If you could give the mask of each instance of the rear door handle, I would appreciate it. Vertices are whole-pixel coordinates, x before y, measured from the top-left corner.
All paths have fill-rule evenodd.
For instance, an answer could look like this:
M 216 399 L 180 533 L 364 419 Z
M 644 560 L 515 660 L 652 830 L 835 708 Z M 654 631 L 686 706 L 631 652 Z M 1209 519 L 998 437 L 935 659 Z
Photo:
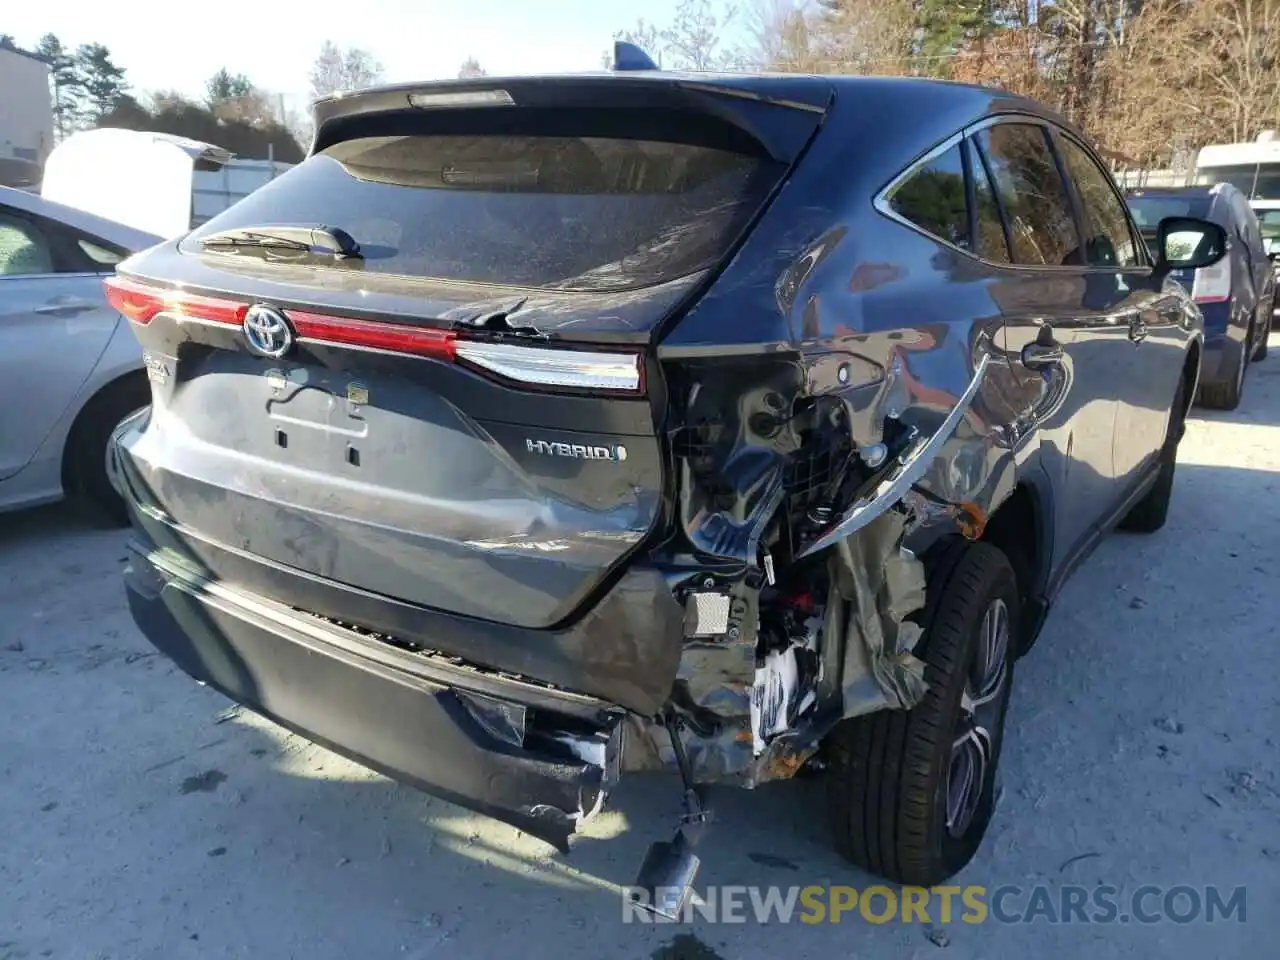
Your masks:
M 1052 328 L 1046 325 L 1041 327 L 1036 340 L 1025 345 L 1021 352 L 1021 362 L 1029 369 L 1037 371 L 1043 371 L 1062 364 L 1064 353 L 1062 345 L 1054 338 Z

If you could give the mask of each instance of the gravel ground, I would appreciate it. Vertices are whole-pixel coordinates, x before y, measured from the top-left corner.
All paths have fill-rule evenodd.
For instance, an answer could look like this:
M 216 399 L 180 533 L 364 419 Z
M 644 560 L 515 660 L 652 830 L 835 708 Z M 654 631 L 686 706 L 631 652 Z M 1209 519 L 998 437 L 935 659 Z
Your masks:
M 126 613 L 119 579 L 124 533 L 92 531 L 59 507 L 0 518 L 0 768 L 0 958 L 197 958 L 525 958 L 972 957 L 1273 957 L 1280 938 L 1280 683 L 1275 570 L 1280 566 L 1280 357 L 1252 368 L 1245 403 L 1234 414 L 1196 414 L 1181 449 L 1173 518 L 1161 534 L 1112 536 L 1067 587 L 1033 655 L 1019 664 L 1004 763 L 1005 795 L 980 855 L 956 881 L 985 887 L 1108 883 L 1129 892 L 1144 884 L 1247 887 L 1245 922 L 1125 924 L 867 924 L 854 915 L 838 925 L 696 923 L 688 927 L 623 925 L 617 885 L 629 883 L 648 843 L 668 836 L 678 798 L 668 779 L 628 781 L 567 859 L 521 833 L 395 785 L 250 715 L 186 678 L 145 644 Z M 871 884 L 874 880 L 846 866 L 828 849 L 817 783 L 777 784 L 753 794 L 722 792 L 716 805 L 722 822 L 708 837 L 699 885 Z

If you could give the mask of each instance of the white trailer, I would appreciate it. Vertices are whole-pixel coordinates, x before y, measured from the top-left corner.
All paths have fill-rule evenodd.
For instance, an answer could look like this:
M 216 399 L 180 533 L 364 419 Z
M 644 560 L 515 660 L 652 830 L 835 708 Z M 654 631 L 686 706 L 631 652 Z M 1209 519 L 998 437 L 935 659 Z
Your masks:
M 192 227 L 202 224 L 289 169 L 293 165 L 270 160 L 232 159 L 216 169 L 196 169 L 193 177 Z
M 289 169 L 291 165 L 270 160 L 241 160 L 219 146 L 167 134 L 103 128 L 72 134 L 52 151 L 46 163 L 40 193 L 47 198 L 168 238 L 183 235 Z
M 1242 192 L 1252 201 L 1280 201 L 1280 138 L 1274 130 L 1266 130 L 1253 142 L 1210 145 L 1203 147 L 1197 156 L 1195 181 L 1202 184 L 1229 182 Z

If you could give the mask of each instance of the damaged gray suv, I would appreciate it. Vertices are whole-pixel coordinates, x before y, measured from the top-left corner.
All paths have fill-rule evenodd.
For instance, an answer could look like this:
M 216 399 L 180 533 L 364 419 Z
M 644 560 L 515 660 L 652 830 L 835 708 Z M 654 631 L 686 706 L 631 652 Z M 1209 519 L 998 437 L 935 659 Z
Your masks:
M 309 159 L 188 235 L 125 261 L 107 287 L 144 346 L 154 403 L 117 431 L 110 469 L 135 521 L 126 586 L 134 618 L 151 641 L 193 676 L 300 734 L 425 791 L 510 822 L 561 847 L 626 773 L 669 768 L 683 775 L 685 812 L 672 841 L 655 843 L 640 873 L 658 911 L 671 913 L 691 882 L 711 784 L 750 787 L 811 769 L 826 777 L 835 846 L 855 864 L 902 883 L 937 884 L 971 859 L 989 822 L 1015 659 L 1029 649 L 1065 579 L 1112 526 L 1154 532 L 1166 520 L 1183 417 L 1196 390 L 1203 341 L 1200 312 L 1169 271 L 1216 262 L 1226 247 L 1221 228 L 1193 218 L 1163 221 L 1153 259 L 1105 168 L 1082 135 L 1035 103 L 977 87 L 894 78 L 668 75 L 641 64 L 609 74 L 461 81 L 374 89 L 319 102 Z

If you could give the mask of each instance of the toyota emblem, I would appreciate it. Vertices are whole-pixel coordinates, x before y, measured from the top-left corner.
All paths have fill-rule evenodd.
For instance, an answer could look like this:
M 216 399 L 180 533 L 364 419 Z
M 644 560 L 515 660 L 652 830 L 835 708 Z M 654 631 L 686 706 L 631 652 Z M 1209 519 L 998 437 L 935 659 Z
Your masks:
M 274 358 L 282 357 L 292 348 L 294 341 L 294 334 L 283 314 L 275 309 L 261 304 L 250 307 L 245 316 L 243 327 L 246 341 L 251 351 L 263 356 Z

